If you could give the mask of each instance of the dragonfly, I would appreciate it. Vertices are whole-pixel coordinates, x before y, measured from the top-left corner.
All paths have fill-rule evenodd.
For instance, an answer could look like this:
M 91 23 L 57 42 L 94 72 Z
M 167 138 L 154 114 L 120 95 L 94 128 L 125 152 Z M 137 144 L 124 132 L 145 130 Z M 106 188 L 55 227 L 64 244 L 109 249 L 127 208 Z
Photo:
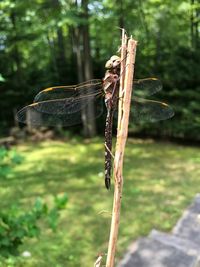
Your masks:
M 82 113 L 89 105 L 93 105 L 93 114 L 88 114 L 89 117 L 98 117 L 103 113 L 104 107 L 106 107 L 105 138 L 105 185 L 107 189 L 111 189 L 112 159 L 112 138 L 113 120 L 117 111 L 119 98 L 120 72 L 121 61 L 120 57 L 114 55 L 105 64 L 106 71 L 103 79 L 93 79 L 76 85 L 66 86 L 59 86 L 47 88 L 39 92 L 35 97 L 32 104 L 26 106 L 17 112 L 17 118 L 19 122 L 26 123 L 34 127 L 45 126 L 55 126 L 59 125 L 64 126 L 70 126 L 78 124 L 82 122 Z M 162 84 L 160 80 L 156 78 L 144 78 L 144 79 L 133 80 L 133 95 L 131 101 L 131 111 L 130 120 L 137 122 L 154 122 L 171 118 L 174 114 L 173 109 L 165 103 L 144 98 L 146 96 L 151 96 L 158 92 L 162 89 Z

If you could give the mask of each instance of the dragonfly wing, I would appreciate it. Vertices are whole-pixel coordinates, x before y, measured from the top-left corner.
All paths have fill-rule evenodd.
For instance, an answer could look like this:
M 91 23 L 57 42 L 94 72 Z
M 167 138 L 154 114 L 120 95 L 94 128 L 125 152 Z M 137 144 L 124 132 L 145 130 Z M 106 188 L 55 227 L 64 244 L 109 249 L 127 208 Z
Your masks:
M 148 96 L 150 96 L 162 90 L 162 84 L 160 80 L 156 78 L 144 78 L 146 79 L 142 79 L 134 80 L 133 87 L 133 94 L 141 97 Z
M 65 86 L 60 86 L 47 88 L 41 91 L 35 96 L 34 101 L 35 102 L 45 101 L 50 100 L 66 98 L 73 97 L 80 95 L 92 94 L 96 94 L 97 92 L 102 90 L 102 81 L 99 79 L 94 79 L 89 81 L 81 83 L 77 85 Z
M 87 106 L 93 102 L 94 104 L 94 117 L 98 117 L 102 114 L 103 110 L 103 104 L 102 97 L 96 97 L 98 98 L 90 97 L 91 98 L 82 98 L 70 103 L 69 100 L 71 99 L 53 100 L 34 103 L 23 108 L 17 113 L 17 117 L 18 121 L 29 125 L 34 127 L 39 126 L 55 126 L 59 125 L 64 126 L 69 126 L 79 124 L 82 122 L 82 109 L 87 108 Z
M 90 95 L 75 97 L 60 99 L 51 100 L 38 102 L 32 104 L 37 111 L 38 109 L 38 112 L 45 113 L 49 114 L 68 115 L 75 113 L 81 110 L 86 106 L 97 98 L 101 97 L 101 94 L 98 93 L 97 95 Z
M 152 100 L 148 100 L 140 98 L 134 98 L 136 99 L 132 100 L 131 111 L 131 118 L 133 122 L 154 122 L 168 119 L 174 116 L 174 112 L 172 108 L 168 105 L 165 103 Z

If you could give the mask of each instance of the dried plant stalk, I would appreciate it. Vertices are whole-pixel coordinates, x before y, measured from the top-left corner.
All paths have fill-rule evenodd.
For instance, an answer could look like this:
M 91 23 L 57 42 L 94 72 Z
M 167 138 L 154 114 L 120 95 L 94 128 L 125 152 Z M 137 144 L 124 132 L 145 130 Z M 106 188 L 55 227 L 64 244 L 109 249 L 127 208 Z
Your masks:
M 120 219 L 120 211 L 122 195 L 123 183 L 123 161 L 125 148 L 128 132 L 128 128 L 130 108 L 132 90 L 133 82 L 134 68 L 137 42 L 131 38 L 130 38 L 128 42 L 127 52 L 124 53 L 127 54 L 126 61 L 126 65 L 124 69 L 122 69 L 122 75 L 125 75 L 124 81 L 120 81 L 121 85 L 119 94 L 120 98 L 119 102 L 118 125 L 116 146 L 114 162 L 114 178 L 115 182 L 114 187 L 114 195 L 113 204 L 112 217 L 108 250 L 107 258 L 106 267 L 114 267 L 114 262 L 117 242 L 119 225 Z M 122 44 L 121 59 L 125 60 L 123 53 L 123 46 L 126 38 L 124 33 L 122 40 Z
M 121 121 L 120 123 L 122 117 L 121 112 L 122 112 L 123 96 L 124 83 L 125 77 L 126 62 L 127 50 L 127 36 L 124 29 L 122 29 L 122 33 L 121 50 L 121 62 L 120 79 L 120 84 L 119 95 L 118 112 L 118 128 L 121 123 Z

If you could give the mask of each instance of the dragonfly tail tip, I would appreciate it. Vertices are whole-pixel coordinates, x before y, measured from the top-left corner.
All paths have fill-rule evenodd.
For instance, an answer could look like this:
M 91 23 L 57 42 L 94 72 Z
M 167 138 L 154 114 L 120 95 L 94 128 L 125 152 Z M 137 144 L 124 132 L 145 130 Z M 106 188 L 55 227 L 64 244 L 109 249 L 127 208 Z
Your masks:
M 111 189 L 111 185 L 110 178 L 106 178 L 105 181 L 105 187 L 108 189 L 106 190 L 110 190 Z

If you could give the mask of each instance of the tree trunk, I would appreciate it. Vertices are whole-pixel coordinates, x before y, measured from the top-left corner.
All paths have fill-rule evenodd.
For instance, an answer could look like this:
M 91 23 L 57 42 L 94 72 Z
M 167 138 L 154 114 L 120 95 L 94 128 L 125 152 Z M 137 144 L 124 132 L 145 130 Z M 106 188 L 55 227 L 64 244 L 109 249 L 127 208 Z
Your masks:
M 84 51 L 83 55 L 84 75 L 85 80 L 89 80 L 93 78 L 92 72 L 91 55 L 90 49 L 89 30 L 89 25 L 88 20 L 89 16 L 88 11 L 88 0 L 82 0 L 82 4 L 84 13 L 84 17 L 85 21 L 83 27 L 82 26 L 83 40 L 83 47 Z M 85 119 L 84 128 L 84 135 L 90 137 L 95 136 L 96 132 L 96 125 L 94 115 L 95 114 L 94 107 L 94 102 L 90 101 L 86 107 L 86 108 L 83 115 L 83 119 Z
M 81 49 L 82 37 L 82 33 L 80 29 L 80 27 L 77 27 L 72 29 L 72 34 L 73 42 L 74 52 L 76 56 L 77 70 L 78 77 L 78 81 L 79 83 L 84 81 L 83 71 L 82 54 Z
M 92 79 L 92 70 L 90 54 L 89 32 L 88 25 L 88 1 L 84 0 L 80 1 L 82 2 L 77 3 L 77 1 L 75 4 L 77 8 L 80 4 L 84 12 L 83 13 L 79 15 L 84 19 L 84 21 L 83 25 L 78 25 L 75 29 L 74 27 L 72 31 L 74 52 L 75 52 L 77 65 L 78 81 L 79 83 L 88 80 Z M 82 116 L 83 128 L 84 136 L 91 137 L 95 135 L 96 133 L 96 126 L 94 118 L 94 106 L 93 102 L 89 101 L 87 106 L 83 108 L 82 112 Z

